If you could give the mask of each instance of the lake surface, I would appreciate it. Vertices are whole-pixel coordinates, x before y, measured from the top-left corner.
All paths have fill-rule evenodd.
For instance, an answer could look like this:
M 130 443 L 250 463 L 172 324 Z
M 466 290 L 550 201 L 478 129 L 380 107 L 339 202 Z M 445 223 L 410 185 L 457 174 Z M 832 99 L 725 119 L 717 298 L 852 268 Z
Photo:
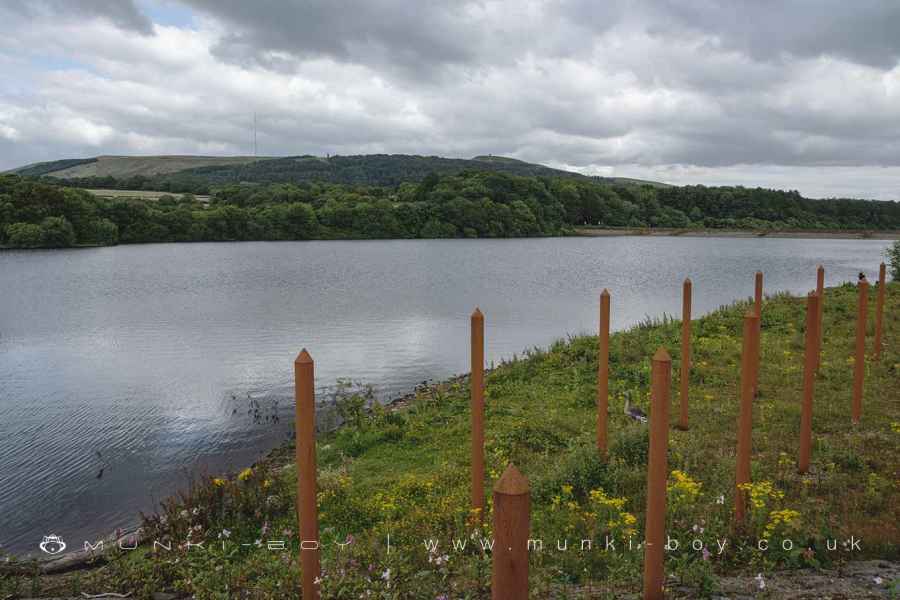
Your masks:
M 316 360 L 318 384 L 328 386 L 345 377 L 374 385 L 382 398 L 410 391 L 416 383 L 468 371 L 469 315 L 477 304 L 486 315 L 486 360 L 496 361 L 535 346 L 545 346 L 564 335 L 596 330 L 598 293 L 605 287 L 612 293 L 612 326 L 620 330 L 649 315 L 680 314 L 681 282 L 686 275 L 693 279 L 695 316 L 752 294 L 754 271 L 765 271 L 767 293 L 782 289 L 802 294 L 815 286 L 815 265 L 825 264 L 827 285 L 854 279 L 863 270 L 873 282 L 887 241 L 654 237 L 544 239 L 168 244 L 73 250 L 0 253 L 0 542 L 5 550 L 34 553 L 43 535 L 58 534 L 74 549 L 137 521 L 137 510 L 150 510 L 194 473 L 218 474 L 244 467 L 290 436 L 292 416 L 292 361 L 303 346 Z M 250 399 L 259 403 L 259 419 L 248 413 Z

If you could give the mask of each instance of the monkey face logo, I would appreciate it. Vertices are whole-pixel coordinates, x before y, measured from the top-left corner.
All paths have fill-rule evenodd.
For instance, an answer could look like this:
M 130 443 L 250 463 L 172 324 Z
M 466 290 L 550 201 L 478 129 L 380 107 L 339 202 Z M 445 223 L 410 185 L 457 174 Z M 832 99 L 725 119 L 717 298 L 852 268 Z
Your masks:
M 55 534 L 52 534 L 48 536 L 44 536 L 42 541 L 39 545 L 40 549 L 44 552 L 51 555 L 59 554 L 65 550 L 66 545 L 62 538 Z

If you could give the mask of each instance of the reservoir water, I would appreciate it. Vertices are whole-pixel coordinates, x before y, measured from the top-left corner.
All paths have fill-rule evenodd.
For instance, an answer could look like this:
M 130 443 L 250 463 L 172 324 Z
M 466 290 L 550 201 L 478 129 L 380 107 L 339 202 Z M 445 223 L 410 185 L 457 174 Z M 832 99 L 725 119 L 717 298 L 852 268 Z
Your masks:
M 814 287 L 816 264 L 825 264 L 827 285 L 852 280 L 863 270 L 873 282 L 888 241 L 742 238 L 640 237 L 489 240 L 353 241 L 144 245 L 56 251 L 0 252 L 0 550 L 34 554 L 43 535 L 60 534 L 74 550 L 119 528 L 136 524 L 138 510 L 149 511 L 196 473 L 218 474 L 244 467 L 290 436 L 292 415 L 292 361 L 306 346 L 316 361 L 318 383 L 325 389 L 344 377 L 371 384 L 384 399 L 411 390 L 416 383 L 468 371 L 468 316 L 477 305 L 486 315 L 486 361 L 497 361 L 564 336 L 596 330 L 598 294 L 605 286 L 612 293 L 612 326 L 621 330 L 649 315 L 680 314 L 681 282 L 688 275 L 693 280 L 695 316 L 753 293 L 753 272 L 764 270 L 767 291 L 805 292 Z M 247 413 L 251 402 L 259 407 L 259 419 Z

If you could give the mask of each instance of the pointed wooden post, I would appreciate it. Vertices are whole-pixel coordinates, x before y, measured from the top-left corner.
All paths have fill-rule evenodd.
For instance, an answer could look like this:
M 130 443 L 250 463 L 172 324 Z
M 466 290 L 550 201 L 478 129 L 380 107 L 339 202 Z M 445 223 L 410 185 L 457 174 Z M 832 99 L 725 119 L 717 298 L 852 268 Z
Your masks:
M 471 411 L 472 445 L 471 476 L 471 508 L 477 512 L 479 519 L 483 519 L 485 499 L 484 488 L 484 316 L 477 307 L 471 316 L 471 377 L 470 381 L 471 395 L 470 407 Z
M 880 265 L 876 305 L 874 351 L 872 356 L 876 361 L 880 359 L 882 348 L 883 322 L 883 316 L 886 288 L 886 265 L 882 262 Z
M 314 361 L 304 348 L 294 362 L 295 382 L 295 411 L 297 490 L 297 508 L 301 542 L 300 557 L 302 593 L 302 598 L 318 600 L 319 596 L 320 563 L 317 506 L 315 418 Z
M 858 284 L 859 291 L 858 314 L 856 337 L 856 347 L 854 369 L 854 378 L 852 408 L 852 420 L 854 424 L 858 424 L 861 416 L 865 370 L 865 350 L 867 321 L 868 283 L 864 277 Z
M 736 463 L 735 516 L 736 525 L 741 525 L 745 518 L 746 501 L 745 492 L 738 487 L 750 481 L 750 461 L 753 393 L 757 360 L 754 355 L 757 347 L 758 326 L 759 314 L 752 310 L 744 315 L 741 372 L 741 387 L 740 414 L 738 424 Z
M 492 556 L 491 600 L 521 600 L 529 597 L 528 577 L 529 573 L 528 550 L 528 540 L 530 532 L 530 496 L 529 481 L 510 463 L 493 488 L 493 518 L 494 544 Z
M 753 383 L 753 393 L 754 399 L 758 394 L 759 381 L 758 380 L 760 367 L 759 362 L 760 358 L 761 328 L 761 312 L 763 296 L 763 272 L 757 271 L 755 275 L 754 309 L 758 317 L 756 325 L 757 331 L 754 337 L 756 345 L 753 352 L 756 363 L 754 368 Z
M 667 455 L 671 377 L 671 359 L 667 351 L 661 347 L 652 358 L 651 367 L 651 403 L 649 419 L 650 427 L 645 535 L 644 570 L 644 583 L 643 596 L 644 600 L 661 600 L 664 596 L 664 586 L 665 578 L 663 564 L 665 540 L 667 463 Z
M 691 315 L 692 293 L 692 282 L 688 277 L 683 284 L 683 302 L 681 352 L 680 385 L 680 414 L 679 429 L 688 430 L 689 392 L 689 381 L 691 365 Z
M 603 289 L 600 299 L 598 366 L 597 405 L 597 447 L 600 455 L 606 457 L 608 448 L 608 401 L 609 379 L 609 341 L 610 319 L 610 295 L 607 289 Z
M 816 359 L 820 337 L 818 327 L 820 295 L 811 291 L 807 298 L 807 306 L 805 340 L 805 354 L 803 384 L 803 395 L 801 413 L 800 442 L 798 469 L 800 473 L 807 473 L 809 468 L 811 449 L 811 429 L 815 379 Z
M 819 265 L 817 269 L 817 273 L 816 294 L 819 296 L 817 321 L 818 323 L 818 334 L 816 356 L 815 364 L 817 373 L 821 363 L 821 355 L 823 348 L 823 325 L 824 303 L 824 283 L 825 271 L 823 266 Z

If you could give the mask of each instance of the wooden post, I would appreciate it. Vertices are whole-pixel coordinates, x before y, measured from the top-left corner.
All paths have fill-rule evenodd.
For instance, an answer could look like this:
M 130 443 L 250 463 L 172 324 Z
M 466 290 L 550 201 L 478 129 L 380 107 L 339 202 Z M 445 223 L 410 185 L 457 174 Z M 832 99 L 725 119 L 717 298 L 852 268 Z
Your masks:
M 692 282 L 688 277 L 683 284 L 683 300 L 682 325 L 680 383 L 680 414 L 679 429 L 688 430 L 689 390 L 689 382 L 691 363 L 691 315 L 692 293 Z
M 818 331 L 817 347 L 815 361 L 817 373 L 821 363 L 821 355 L 823 348 L 823 335 L 824 329 L 823 325 L 824 303 L 824 281 L 825 271 L 823 266 L 819 265 L 817 269 L 817 273 L 816 294 L 819 296 L 817 321 Z
M 820 295 L 812 291 L 807 297 L 807 306 L 805 340 L 805 360 L 804 365 L 803 388 L 798 469 L 800 473 L 807 473 L 809 468 L 811 449 L 811 431 L 817 350 L 820 338 L 818 327 Z
M 605 457 L 608 449 L 608 417 L 609 341 L 610 319 L 610 295 L 607 289 L 603 289 L 600 299 L 599 337 L 598 364 L 597 407 L 597 447 L 600 454 Z
M 530 529 L 530 498 L 529 481 L 510 463 L 493 488 L 493 514 L 494 546 L 492 554 L 491 600 L 518 600 L 528 598 L 529 594 L 528 577 L 529 573 L 528 550 L 528 540 Z
M 470 381 L 471 397 L 472 458 L 471 463 L 471 501 L 472 509 L 478 511 L 478 519 L 483 519 L 485 499 L 484 487 L 484 316 L 477 307 L 471 316 L 471 377 Z
M 757 361 L 754 355 L 757 347 L 758 325 L 759 315 L 751 309 L 744 317 L 742 354 L 740 414 L 738 424 L 736 466 L 735 521 L 737 525 L 744 523 L 746 503 L 745 493 L 738 486 L 750 482 L 750 460 L 752 417 L 753 391 Z
M 296 459 L 297 473 L 297 506 L 301 543 L 300 557 L 302 590 L 302 598 L 316 600 L 320 597 L 319 590 L 320 564 L 317 507 L 315 416 L 314 361 L 304 348 L 294 362 L 295 382 L 295 402 Z
M 875 338 L 874 342 L 875 346 L 873 356 L 876 361 L 880 359 L 882 348 L 883 320 L 883 316 L 886 288 L 886 265 L 882 262 L 879 269 L 879 273 L 878 288 L 876 304 L 875 331 Z
M 643 600 L 661 600 L 664 596 L 664 588 L 665 578 L 663 566 L 665 539 L 666 506 L 667 460 L 671 374 L 671 359 L 665 348 L 660 348 L 652 358 L 651 367 L 651 403 L 649 419 L 650 433 L 648 465 L 647 497 L 645 531 L 644 578 Z
M 864 278 L 858 283 L 859 291 L 858 314 L 856 337 L 856 348 L 854 370 L 854 378 L 852 408 L 852 420 L 854 424 L 858 424 L 861 416 L 865 370 L 865 352 L 867 317 L 868 289 L 868 281 Z
M 753 372 L 753 393 L 754 399 L 758 394 L 758 380 L 760 367 L 759 363 L 760 357 L 761 329 L 761 311 L 763 295 L 763 272 L 757 271 L 755 275 L 754 309 L 758 317 L 756 325 L 757 331 L 754 337 L 756 346 L 753 351 L 755 358 L 755 364 Z

